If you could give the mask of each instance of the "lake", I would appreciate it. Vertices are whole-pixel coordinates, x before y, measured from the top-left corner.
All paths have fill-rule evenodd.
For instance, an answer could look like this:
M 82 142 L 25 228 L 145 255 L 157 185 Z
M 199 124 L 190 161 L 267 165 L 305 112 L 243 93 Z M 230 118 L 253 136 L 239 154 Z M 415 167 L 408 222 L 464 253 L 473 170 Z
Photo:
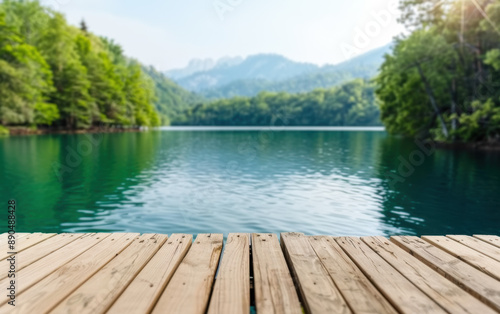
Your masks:
M 433 149 L 431 145 L 390 136 L 382 129 L 344 128 L 281 129 L 259 128 L 165 128 L 158 131 L 104 134 L 62 134 L 0 138 L 0 198 L 4 204 L 4 214 L 0 216 L 1 226 L 7 227 L 7 199 L 17 200 L 17 232 L 102 232 L 193 233 L 268 232 L 298 231 L 309 234 L 352 235 L 498 234 L 500 230 L 500 152 Z

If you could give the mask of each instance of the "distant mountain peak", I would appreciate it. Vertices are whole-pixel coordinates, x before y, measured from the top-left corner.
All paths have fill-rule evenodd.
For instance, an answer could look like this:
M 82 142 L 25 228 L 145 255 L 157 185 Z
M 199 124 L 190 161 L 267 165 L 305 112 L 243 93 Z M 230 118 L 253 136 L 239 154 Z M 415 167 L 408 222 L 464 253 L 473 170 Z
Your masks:
M 207 59 L 194 59 L 190 60 L 189 65 L 188 63 L 188 68 L 199 68 L 203 70 L 209 69 L 214 67 L 215 63 L 213 59 L 209 58 L 205 58 Z
M 186 67 L 180 69 L 176 69 L 170 70 L 165 72 L 165 75 L 170 78 L 176 80 L 193 74 L 199 72 L 210 70 L 216 66 L 216 62 L 213 59 L 208 58 L 204 59 L 194 59 L 190 60 L 190 61 Z
M 306 92 L 316 88 L 328 88 L 354 78 L 370 78 L 376 74 L 383 61 L 383 56 L 391 50 L 391 43 L 353 58 L 340 64 L 319 66 L 311 63 L 297 62 L 275 53 L 262 53 L 249 56 L 245 58 L 239 57 L 225 57 L 215 61 L 211 59 L 192 60 L 186 68 L 166 72 L 165 74 L 190 91 L 199 93 L 211 98 L 238 96 L 252 96 L 261 91 L 271 91 Z
M 206 62 L 196 60 L 191 62 L 186 68 L 182 69 L 169 71 L 164 74 L 173 79 L 189 90 L 199 92 L 204 90 L 218 87 L 235 81 L 260 79 L 273 81 L 286 79 L 318 69 L 319 67 L 313 64 L 296 62 L 278 54 L 268 53 L 250 55 L 244 59 L 241 57 L 224 57 L 215 62 L 215 65 L 208 67 Z
M 225 56 L 227 57 L 223 57 L 216 61 L 215 68 L 220 67 L 234 66 L 241 63 L 244 59 L 243 58 L 239 56 L 235 57 L 229 57 Z

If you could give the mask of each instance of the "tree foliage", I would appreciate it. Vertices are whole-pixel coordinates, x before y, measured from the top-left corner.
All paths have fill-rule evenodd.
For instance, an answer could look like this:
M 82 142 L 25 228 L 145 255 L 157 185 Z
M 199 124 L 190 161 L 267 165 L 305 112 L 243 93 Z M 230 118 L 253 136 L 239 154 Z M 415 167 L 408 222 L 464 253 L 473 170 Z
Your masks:
M 500 79 L 500 0 L 453 1 L 415 0 L 401 0 L 402 16 L 399 20 L 413 31 L 409 35 L 398 39 L 391 55 L 387 55 L 379 75 L 376 80 L 377 86 L 376 93 L 381 102 L 382 120 L 390 132 L 411 136 L 422 136 L 444 141 L 500 141 L 500 91 L 497 87 Z
M 45 60 L 34 46 L 27 44 L 16 32 L 14 28 L 7 25 L 5 21 L 5 13 L 0 11 L 0 120 L 1 124 L 28 124 L 42 121 L 47 124 L 50 124 L 60 116 L 56 107 L 49 103 L 47 95 L 53 90 L 52 81 L 52 75 L 49 67 Z
M 156 91 L 156 98 L 154 102 L 158 111 L 159 111 L 162 121 L 162 125 L 169 125 L 173 121 L 180 119 L 184 111 L 188 109 L 197 103 L 204 102 L 203 98 L 195 94 L 184 89 L 169 79 L 163 74 L 158 71 L 155 68 L 151 67 L 143 67 L 143 71 L 153 80 Z
M 155 86 L 151 79 L 142 69 L 138 62 L 124 56 L 120 46 L 108 39 L 100 38 L 89 32 L 86 25 L 83 21 L 80 28 L 69 25 L 63 15 L 41 5 L 39 1 L 4 0 L 0 5 L 0 120 L 2 125 L 53 125 L 65 128 L 87 128 L 97 124 L 143 126 L 155 126 L 160 124 L 160 119 L 155 107 Z
M 240 97 L 215 101 L 207 104 L 201 104 L 185 111 L 184 116 L 180 116 L 178 120 L 173 121 L 174 124 L 195 125 L 216 125 L 220 126 L 231 125 L 254 126 L 362 126 L 380 125 L 380 112 L 375 101 L 374 88 L 371 83 L 358 79 L 338 87 L 327 89 L 318 89 L 311 92 L 298 94 L 263 92 L 252 98 Z
M 357 80 L 335 88 L 310 91 L 313 86 L 332 86 L 351 79 L 345 72 L 320 74 L 313 76 L 306 76 L 250 98 L 238 97 L 203 104 L 205 99 L 182 88 L 151 67 L 147 67 L 124 55 L 122 47 L 110 39 L 97 36 L 91 32 L 89 26 L 83 21 L 77 26 L 69 25 L 63 15 L 43 5 L 37 0 L 2 0 L 0 4 L 0 123 L 5 126 L 18 126 L 49 127 L 69 129 L 84 129 L 99 125 L 118 126 L 155 126 L 168 123 L 203 125 L 269 125 L 277 123 L 287 125 L 378 125 L 379 112 L 374 99 L 373 86 L 365 81 Z M 240 88 L 249 86 L 229 86 L 226 95 L 232 95 Z M 273 91 L 298 90 L 306 93 L 292 94 Z M 365 66 L 360 66 L 351 73 L 364 72 Z M 496 61 L 496 55 L 491 53 L 490 58 L 493 65 Z M 255 91 L 262 87 L 257 83 Z

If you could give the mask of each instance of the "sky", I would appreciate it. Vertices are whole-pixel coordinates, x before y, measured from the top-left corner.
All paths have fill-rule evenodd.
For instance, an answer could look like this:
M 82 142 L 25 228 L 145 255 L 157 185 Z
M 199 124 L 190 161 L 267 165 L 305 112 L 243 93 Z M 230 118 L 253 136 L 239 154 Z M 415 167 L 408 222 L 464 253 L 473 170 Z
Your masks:
M 42 2 L 65 14 L 71 24 L 78 25 L 83 18 L 90 31 L 113 39 L 123 46 L 126 54 L 162 71 L 185 67 L 191 59 L 217 59 L 227 56 L 246 56 L 261 53 L 277 53 L 295 61 L 312 63 L 320 65 L 338 63 L 360 54 L 389 43 L 393 37 L 403 32 L 403 28 L 397 22 L 397 0 L 141 0 L 46 0 Z

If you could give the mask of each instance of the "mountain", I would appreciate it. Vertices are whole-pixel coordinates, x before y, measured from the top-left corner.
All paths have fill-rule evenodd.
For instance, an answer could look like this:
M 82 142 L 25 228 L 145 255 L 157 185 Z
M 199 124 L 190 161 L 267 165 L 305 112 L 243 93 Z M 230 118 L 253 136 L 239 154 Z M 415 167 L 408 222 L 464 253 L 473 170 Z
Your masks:
M 197 92 L 209 89 L 220 87 L 235 81 L 246 80 L 259 80 L 264 79 L 274 81 L 283 80 L 319 69 L 317 65 L 312 64 L 295 62 L 277 54 L 259 54 L 248 57 L 240 62 L 224 62 L 225 58 L 218 62 L 216 66 L 208 70 L 203 71 L 199 71 L 190 75 L 179 78 L 170 77 L 177 81 L 180 85 L 189 90 Z
M 218 60 L 217 62 L 210 58 L 204 59 L 194 59 L 190 61 L 187 67 L 179 69 L 175 69 L 164 72 L 166 76 L 174 80 L 178 80 L 189 76 L 196 73 L 201 72 L 208 71 L 215 68 L 222 68 L 230 66 L 235 66 L 243 61 L 242 57 L 225 57 Z
M 168 125 L 171 121 L 179 119 L 179 116 L 187 109 L 195 105 L 195 104 L 203 102 L 203 98 L 192 92 L 186 90 L 168 78 L 162 73 L 156 70 L 152 67 L 148 67 L 144 66 L 143 69 L 144 73 L 148 75 L 152 80 L 155 86 L 155 93 L 156 99 L 154 104 L 162 119 L 162 125 Z
M 173 78 L 180 85 L 189 90 L 197 92 L 202 96 L 209 99 L 228 98 L 236 96 L 254 96 L 263 91 L 283 92 L 294 93 L 311 91 L 317 88 L 327 88 L 339 85 L 356 78 L 370 79 L 377 74 L 379 68 L 383 61 L 383 56 L 391 51 L 392 43 L 336 65 L 327 65 L 320 67 L 313 64 L 295 62 L 279 55 L 273 54 L 262 54 L 250 56 L 241 62 L 230 65 L 215 66 L 209 70 L 199 71 L 183 77 Z
M 215 65 L 215 61 L 212 59 L 194 59 L 189 62 L 187 67 L 180 69 L 175 69 L 165 72 L 165 75 L 170 78 L 175 80 L 194 74 L 194 73 L 206 71 L 212 69 Z
M 362 67 L 369 68 L 377 72 L 379 67 L 383 63 L 384 59 L 384 55 L 390 53 L 394 44 L 390 43 L 386 45 L 375 49 L 374 49 L 344 62 L 340 63 L 336 65 L 326 65 L 321 68 L 319 72 L 328 72 L 337 71 L 350 70 Z

